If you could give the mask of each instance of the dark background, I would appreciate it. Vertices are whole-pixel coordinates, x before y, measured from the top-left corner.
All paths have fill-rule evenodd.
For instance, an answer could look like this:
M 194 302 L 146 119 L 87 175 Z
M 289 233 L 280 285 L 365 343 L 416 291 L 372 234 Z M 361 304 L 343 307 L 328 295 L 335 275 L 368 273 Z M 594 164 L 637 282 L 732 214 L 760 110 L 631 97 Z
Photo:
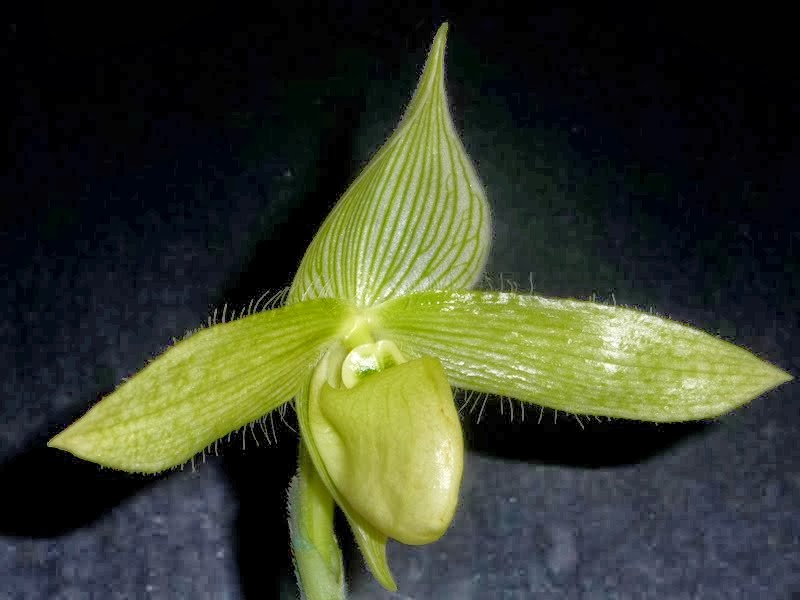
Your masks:
M 614 301 L 665 314 L 736 342 L 796 375 L 800 369 L 796 200 L 800 189 L 797 81 L 792 65 L 797 50 L 787 15 L 726 10 L 712 14 L 548 11 L 501 16 L 492 5 L 469 11 L 388 9 L 332 4 L 327 8 L 272 9 L 269 25 L 240 25 L 211 14 L 178 26 L 113 20 L 7 26 L 2 32 L 3 92 L 11 106 L 0 193 L 0 261 L 8 282 L 0 288 L 0 598 L 273 598 L 294 593 L 285 519 L 285 490 L 294 468 L 296 437 L 279 425 L 276 445 L 235 434 L 222 454 L 197 467 L 149 479 L 114 473 L 43 447 L 47 440 L 217 307 L 246 305 L 250 299 L 288 283 L 307 243 L 338 196 L 395 125 L 410 95 L 437 26 L 450 20 L 446 81 L 456 123 L 493 205 L 496 237 L 488 269 L 497 287 L 511 280 L 542 294 Z M 790 598 L 800 594 L 800 458 L 796 385 L 790 384 L 713 423 L 662 425 L 580 419 L 527 407 L 524 424 L 519 405 L 489 403 L 464 409 L 469 451 L 459 513 L 446 537 L 417 549 L 391 544 L 388 555 L 402 593 L 380 595 L 342 529 L 353 598 Z

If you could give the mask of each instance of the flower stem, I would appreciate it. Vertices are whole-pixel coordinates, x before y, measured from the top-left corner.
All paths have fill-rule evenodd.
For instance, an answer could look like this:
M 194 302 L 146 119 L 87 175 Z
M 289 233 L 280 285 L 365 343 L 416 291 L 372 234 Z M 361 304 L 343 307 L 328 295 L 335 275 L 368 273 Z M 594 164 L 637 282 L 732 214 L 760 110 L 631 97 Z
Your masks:
M 299 466 L 297 475 L 293 478 L 289 492 L 290 533 L 296 573 L 302 597 L 308 600 L 345 600 L 346 594 L 341 551 L 334 532 L 333 521 L 334 502 L 331 496 L 319 476 L 302 441 L 299 450 Z

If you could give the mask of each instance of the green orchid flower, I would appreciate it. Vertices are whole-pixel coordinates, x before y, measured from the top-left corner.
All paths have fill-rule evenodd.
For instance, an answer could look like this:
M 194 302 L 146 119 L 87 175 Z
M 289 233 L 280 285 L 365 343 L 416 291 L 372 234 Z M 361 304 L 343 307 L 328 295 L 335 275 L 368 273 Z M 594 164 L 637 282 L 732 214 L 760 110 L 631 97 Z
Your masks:
M 446 533 L 457 507 L 464 457 L 462 429 L 453 398 L 453 388 L 511 398 L 581 415 L 597 415 L 662 422 L 717 417 L 792 378 L 738 346 L 676 322 L 626 308 L 514 293 L 472 290 L 482 275 L 491 242 L 490 210 L 481 185 L 451 122 L 444 87 L 445 23 L 437 33 L 415 93 L 399 126 L 338 202 L 307 249 L 284 305 L 202 329 L 170 348 L 48 443 L 89 461 L 124 471 L 153 473 L 181 464 L 225 435 L 294 400 L 300 431 L 299 469 L 289 488 L 290 531 L 298 580 L 307 599 L 345 597 L 342 557 L 333 527 L 334 506 L 343 510 L 372 574 L 389 591 L 397 588 L 385 558 L 388 539 L 414 545 L 431 543 Z

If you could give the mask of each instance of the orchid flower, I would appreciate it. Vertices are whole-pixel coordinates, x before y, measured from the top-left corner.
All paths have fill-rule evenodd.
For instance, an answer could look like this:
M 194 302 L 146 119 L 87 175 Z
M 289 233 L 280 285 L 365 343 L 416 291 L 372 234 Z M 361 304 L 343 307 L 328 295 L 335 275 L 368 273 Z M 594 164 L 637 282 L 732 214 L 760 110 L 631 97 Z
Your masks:
M 103 466 L 134 472 L 155 473 L 185 462 L 221 437 L 293 401 L 300 432 L 299 470 L 289 489 L 289 525 L 300 590 L 311 600 L 345 596 L 342 557 L 332 524 L 335 505 L 344 512 L 371 573 L 389 591 L 397 588 L 385 558 L 388 539 L 414 545 L 432 543 L 447 531 L 457 506 L 464 458 L 463 433 L 453 397 L 453 388 L 515 399 L 581 415 L 596 415 L 661 422 L 711 418 L 722 415 L 792 377 L 731 343 L 676 322 L 631 309 L 582 301 L 473 289 L 482 275 L 491 242 L 490 210 L 483 188 L 455 131 L 448 109 L 444 85 L 445 23 L 437 33 L 413 98 L 396 130 L 342 196 L 307 249 L 283 305 L 200 330 L 170 348 L 48 443 Z

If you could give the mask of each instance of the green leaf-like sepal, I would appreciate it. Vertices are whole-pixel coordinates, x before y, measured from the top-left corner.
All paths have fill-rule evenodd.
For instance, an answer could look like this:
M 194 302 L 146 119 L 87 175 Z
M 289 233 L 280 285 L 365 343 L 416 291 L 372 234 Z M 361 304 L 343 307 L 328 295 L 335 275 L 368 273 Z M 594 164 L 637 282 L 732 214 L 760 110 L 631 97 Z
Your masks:
M 48 445 L 68 451 L 81 458 L 109 467 L 132 472 L 157 472 L 184 462 L 219 438 L 277 408 L 295 395 L 325 349 L 337 335 L 351 309 L 339 300 L 323 299 L 263 312 L 232 322 L 204 329 L 177 343 L 94 407 L 84 416 L 51 440 Z
M 350 300 L 360 307 L 369 306 L 399 295 L 427 289 L 460 289 L 472 286 L 482 273 L 491 240 L 490 215 L 483 189 L 454 129 L 448 109 L 444 85 L 444 56 L 447 24 L 438 31 L 415 93 L 398 128 L 346 191 L 323 224 L 307 250 L 293 282 L 288 299 L 290 303 L 312 298 L 333 297 Z
M 578 414 L 599 415 L 663 422 L 716 417 L 791 379 L 789 375 L 743 349 L 711 335 L 676 322 L 634 310 L 581 301 L 554 299 L 510 293 L 441 291 L 420 293 L 390 301 L 375 309 L 381 325 L 380 336 L 394 341 L 406 356 L 438 356 L 454 386 L 514 398 Z

